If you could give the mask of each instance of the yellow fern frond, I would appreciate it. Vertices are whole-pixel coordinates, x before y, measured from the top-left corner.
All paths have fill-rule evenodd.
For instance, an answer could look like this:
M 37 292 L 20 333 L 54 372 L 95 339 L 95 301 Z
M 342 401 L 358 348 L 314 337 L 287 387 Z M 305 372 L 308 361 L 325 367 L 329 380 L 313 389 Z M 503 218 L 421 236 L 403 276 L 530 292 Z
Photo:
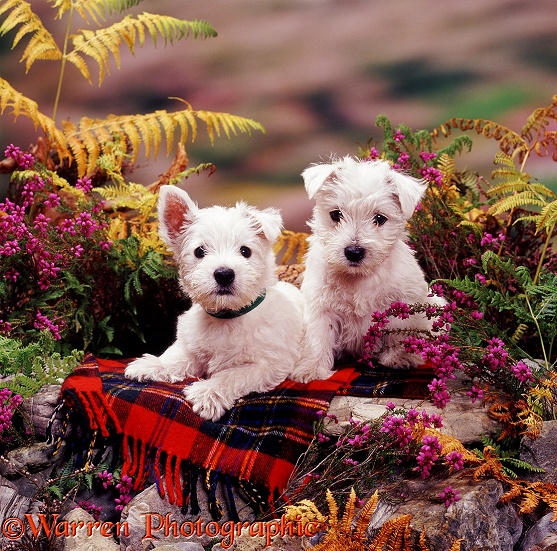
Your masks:
M 190 36 L 206 38 L 212 36 L 216 36 L 216 31 L 205 21 L 187 21 L 168 16 L 145 13 L 136 16 L 130 15 L 108 27 L 94 31 L 88 30 L 81 30 L 79 34 L 72 36 L 73 49 L 67 56 L 66 60 L 75 65 L 84 77 L 91 83 L 90 74 L 83 56 L 89 57 L 97 64 L 99 71 L 99 87 L 109 69 L 110 54 L 114 59 L 118 68 L 120 68 L 120 47 L 124 42 L 133 54 L 137 42 L 143 47 L 146 31 L 150 34 L 155 44 L 159 35 L 164 39 L 165 44 L 172 44 L 176 41 Z M 92 17 L 94 13 L 88 12 Z
M 529 208 L 537 206 L 542 208 L 548 203 L 538 197 L 540 196 L 534 192 L 529 191 L 525 191 L 508 197 L 503 198 L 492 205 L 487 212 L 488 215 L 496 216 L 514 209 L 521 208 Z
M 257 130 L 265 133 L 265 128 L 259 123 L 251 119 L 225 113 L 220 113 L 204 111 L 195 111 L 196 117 L 205 122 L 207 127 L 207 131 L 212 143 L 214 142 L 215 134 L 220 138 L 221 128 L 229 139 L 232 134 L 237 135 L 237 131 L 251 135 L 251 130 Z
M 356 526 L 354 532 L 354 536 L 359 540 L 363 540 L 372 517 L 376 509 L 378 503 L 379 497 L 377 489 L 375 492 L 366 503 L 360 512 L 357 519 Z
M 308 247 L 308 243 L 307 240 L 309 236 L 307 233 L 299 232 L 293 232 L 289 230 L 284 230 L 279 236 L 274 247 L 274 251 L 278 262 L 282 264 L 287 264 L 293 261 L 298 264 L 302 264 Z
M 51 33 L 47 31 L 39 17 L 33 12 L 29 3 L 22 0 L 5 0 L 0 3 L 0 15 L 9 12 L 8 15 L 0 27 L 0 37 L 13 29 L 20 26 L 13 40 L 12 49 L 26 36 L 30 34 L 31 36 L 20 61 L 26 61 L 26 70 L 27 72 L 36 60 L 57 60 L 62 58 L 62 53 L 58 47 Z
M 557 222 L 557 201 L 553 201 L 547 205 L 543 207 L 536 221 L 536 230 L 539 231 L 542 229 L 549 229 L 553 227 Z
M 206 111 L 195 111 L 189 105 L 187 109 L 171 113 L 161 110 L 148 114 L 116 116 L 110 114 L 105 120 L 82 118 L 77 126 L 72 123 L 64 124 L 64 130 L 65 140 L 72 143 L 72 151 L 85 151 L 87 155 L 87 161 L 81 160 L 79 167 L 80 176 L 85 175 L 85 170 L 90 171 L 97 161 L 101 150 L 103 144 L 112 140 L 115 135 L 120 135 L 128 142 L 130 150 L 130 159 L 131 163 L 136 162 L 142 143 L 145 149 L 146 157 L 157 156 L 164 136 L 169 153 L 174 143 L 174 136 L 178 135 L 178 141 L 184 143 L 190 134 L 192 142 L 197 134 L 197 118 L 203 120 L 209 125 L 218 125 L 225 123 L 230 130 L 245 132 L 252 130 L 265 130 L 260 124 L 254 121 L 225 113 L 215 113 L 208 119 Z M 207 126 L 210 135 L 214 134 L 216 126 Z M 100 151 L 95 142 L 102 145 Z M 81 148 L 76 145 L 79 141 Z
M 340 531 L 346 533 L 351 532 L 351 527 L 355 512 L 356 493 L 353 487 L 350 491 L 349 497 L 346 504 L 345 511 L 341 520 L 340 527 Z
M 462 442 L 453 436 L 443 433 L 433 428 L 425 428 L 424 434 L 436 437 L 441 445 L 441 454 L 445 456 L 454 451 L 459 452 L 462 456 L 465 462 L 475 464 L 481 463 L 478 456 L 471 451 L 465 448 Z
M 395 544 L 399 548 L 405 544 L 410 546 L 410 542 L 405 542 L 404 536 L 406 533 L 406 529 L 409 525 L 411 520 L 411 515 L 403 515 L 393 519 L 389 520 L 383 524 L 379 531 L 369 545 L 370 551 L 373 550 L 394 549 Z M 411 549 L 411 547 L 406 547 L 407 549 Z
M 329 525 L 334 528 L 338 523 L 338 506 L 330 489 L 327 489 L 326 494 L 326 499 L 329 511 Z
M 57 128 L 55 122 L 49 117 L 43 114 L 39 111 L 37 103 L 22 94 L 16 90 L 5 80 L 0 77 L 0 116 L 9 108 L 15 120 L 21 115 L 25 116 L 31 120 L 36 128 L 40 127 L 43 132 L 50 143 L 55 146 L 62 158 L 66 158 L 70 156 L 66 139 L 62 131 Z

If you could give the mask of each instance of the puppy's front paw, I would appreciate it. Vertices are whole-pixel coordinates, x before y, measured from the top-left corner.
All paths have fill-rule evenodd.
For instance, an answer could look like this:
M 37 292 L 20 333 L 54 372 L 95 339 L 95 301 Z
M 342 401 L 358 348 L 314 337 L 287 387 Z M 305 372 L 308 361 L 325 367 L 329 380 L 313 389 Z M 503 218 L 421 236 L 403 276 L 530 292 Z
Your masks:
M 294 381 L 304 383 L 308 383 L 314 380 L 324 380 L 330 377 L 334 373 L 326 364 L 312 364 L 305 362 L 298 365 L 290 375 L 289 378 Z
M 135 379 L 139 381 L 152 380 L 152 381 L 177 382 L 183 379 L 174 375 L 171 372 L 162 362 L 159 357 L 149 354 L 144 354 L 143 356 L 131 362 L 128 365 L 125 370 L 125 376 L 130 379 Z
M 231 408 L 234 402 L 230 400 L 220 392 L 218 386 L 211 380 L 193 382 L 184 389 L 184 394 L 186 398 L 192 405 L 193 411 L 203 418 L 214 422 L 220 419 L 226 411 Z
M 380 353 L 379 358 L 378 358 L 381 365 L 392 368 L 399 368 L 403 369 L 416 367 L 422 364 L 423 360 L 420 355 L 408 353 L 403 350 L 395 348 L 391 348 Z

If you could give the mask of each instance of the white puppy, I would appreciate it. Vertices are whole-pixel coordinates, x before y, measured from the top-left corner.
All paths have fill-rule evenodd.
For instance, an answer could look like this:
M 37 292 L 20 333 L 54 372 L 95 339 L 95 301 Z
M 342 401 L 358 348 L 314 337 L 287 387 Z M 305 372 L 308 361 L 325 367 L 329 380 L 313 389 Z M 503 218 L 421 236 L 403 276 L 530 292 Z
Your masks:
M 405 239 L 405 225 L 425 191 L 425 183 L 395 171 L 386 161 L 361 161 L 346 157 L 330 163 L 309 166 L 302 174 L 309 197 L 317 199 L 310 224 L 312 230 L 303 283 L 301 288 L 306 300 L 306 336 L 303 357 L 293 377 L 303 381 L 326 378 L 331 375 L 334 360 L 346 354 L 361 358 L 363 351 L 363 337 L 371 324 L 371 317 L 374 312 L 385 310 L 394 302 L 444 304 L 443 300 L 436 297 L 428 297 L 429 291 L 424 275 Z M 399 337 L 391 336 L 385 338 L 379 360 L 381 364 L 391 367 L 410 367 L 422 361 L 418 356 L 406 353 Z M 406 320 L 390 319 L 389 329 L 406 328 L 430 329 L 432 323 L 423 316 L 415 315 Z
M 303 335 L 303 296 L 295 286 L 277 280 L 273 244 L 281 231 L 282 221 L 279 212 L 273 209 L 259 210 L 240 202 L 233 209 L 217 206 L 199 209 L 185 191 L 173 186 L 164 186 L 160 188 L 159 219 L 161 236 L 173 251 L 178 267 L 180 284 L 193 303 L 192 308 L 179 317 L 176 341 L 159 357 L 147 354 L 129 364 L 125 372 L 128 378 L 176 382 L 188 377 L 204 378 L 185 387 L 184 394 L 201 417 L 215 421 L 240 398 L 252 392 L 268 392 L 289 377 L 298 361 Z

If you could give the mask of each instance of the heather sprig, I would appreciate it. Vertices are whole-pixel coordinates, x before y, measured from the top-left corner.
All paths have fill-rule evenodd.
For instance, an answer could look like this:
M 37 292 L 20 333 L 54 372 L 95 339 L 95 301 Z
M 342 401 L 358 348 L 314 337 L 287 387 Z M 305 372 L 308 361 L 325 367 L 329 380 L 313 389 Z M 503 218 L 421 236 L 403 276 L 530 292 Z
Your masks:
M 443 426 L 441 415 L 414 408 L 405 409 L 387 401 L 385 414 L 377 419 L 362 420 L 350 418 L 341 435 L 328 429 L 338 421 L 334 415 L 322 412 L 314 426 L 315 437 L 308 451 L 302 456 L 291 479 L 290 487 L 296 491 L 296 499 L 306 496 L 322 496 L 327 488 L 336 493 L 346 493 L 353 487 L 357 493 L 363 493 L 371 489 L 388 483 L 404 473 L 410 476 L 413 472 L 424 478 L 430 476 L 433 469 L 450 472 L 464 468 L 464 458 L 460 452 L 452 451 L 444 455 L 436 431 Z
M 176 278 L 176 270 L 166 258 L 158 240 L 149 240 L 140 235 L 115 236 L 113 221 L 101 196 L 94 191 L 92 177 L 63 179 L 57 172 L 48 169 L 29 154 L 10 144 L 4 153 L 17 164 L 11 179 L 10 195 L 0 205 L 0 334 L 26 345 L 38 339 L 41 333 L 47 332 L 59 343 L 56 351 L 65 355 L 74 348 L 103 354 L 138 353 L 146 340 L 142 310 L 149 311 L 149 325 L 153 324 L 153 312 L 159 309 L 170 312 L 184 307 L 184 300 L 180 295 Z M 95 175 L 97 183 L 102 182 L 103 172 Z M 153 302 L 153 307 L 149 309 L 143 306 L 143 302 Z M 167 292 L 172 298 L 172 307 L 164 296 Z

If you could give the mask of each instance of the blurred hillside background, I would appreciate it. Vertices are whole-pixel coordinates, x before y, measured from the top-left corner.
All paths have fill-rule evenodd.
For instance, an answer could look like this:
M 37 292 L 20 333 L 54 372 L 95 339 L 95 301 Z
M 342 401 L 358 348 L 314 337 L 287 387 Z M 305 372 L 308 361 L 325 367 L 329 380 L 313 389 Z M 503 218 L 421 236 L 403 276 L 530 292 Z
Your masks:
M 95 67 L 91 86 L 70 66 L 62 96 L 57 120 L 150 112 L 159 109 L 176 110 L 182 107 L 169 96 L 184 98 L 196 109 L 228 112 L 257 120 L 265 126 L 268 133 L 217 139 L 212 147 L 202 128 L 195 143 L 186 145 L 192 167 L 201 162 L 215 162 L 217 173 L 190 177 L 184 186 L 200 204 L 229 203 L 241 198 L 254 204 L 281 208 L 287 229 L 303 230 L 312 209 L 299 175 L 306 166 L 335 154 L 352 154 L 371 137 L 382 138 L 374 123 L 378 114 L 386 114 L 394 124 L 404 123 L 415 129 L 432 128 L 453 116 L 493 119 L 518 131 L 534 108 L 547 105 L 557 90 L 557 2 L 553 0 L 226 0 L 145 0 L 129 13 L 148 11 L 190 20 L 205 19 L 216 28 L 219 37 L 203 40 L 188 39 L 166 47 L 160 42 L 156 49 L 148 38 L 143 48 L 137 48 L 135 57 L 122 45 L 122 70 L 113 65 L 101 88 L 97 87 Z M 25 77 L 19 49 L 11 53 L 12 33 L 0 39 L 0 75 L 25 95 L 38 100 L 44 113 L 51 115 L 59 67 L 55 62 L 37 62 Z M 32 127 L 22 117 L 14 124 L 10 115 L 0 117 L 0 143 L 26 147 L 37 139 Z M 496 145 L 473 135 L 474 153 L 461 158 L 466 167 L 489 174 Z M 140 155 L 139 165 L 130 179 L 146 185 L 154 181 L 172 162 L 161 152 L 155 162 Z M 54 9 L 45 0 L 31 0 L 31 4 L 51 31 L 63 36 L 66 21 L 53 21 Z M 548 185 L 557 182 L 552 162 L 542 161 L 529 164 L 537 169 L 535 176 Z

